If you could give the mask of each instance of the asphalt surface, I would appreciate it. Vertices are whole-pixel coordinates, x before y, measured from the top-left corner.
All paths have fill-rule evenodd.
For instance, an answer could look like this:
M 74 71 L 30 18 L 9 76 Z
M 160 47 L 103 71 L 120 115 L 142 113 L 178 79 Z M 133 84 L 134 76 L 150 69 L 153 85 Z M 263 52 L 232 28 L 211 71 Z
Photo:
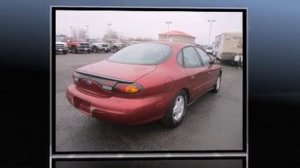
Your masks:
M 78 54 L 56 55 L 56 109 L 55 129 L 56 135 L 56 151 L 60 152 L 75 151 L 87 152 L 90 151 L 104 152 L 111 151 L 148 151 L 199 150 L 242 150 L 243 132 L 242 89 L 242 68 L 240 68 L 222 65 L 223 71 L 222 82 L 220 90 L 217 94 L 209 92 L 200 98 L 189 107 L 185 117 L 181 125 L 174 129 L 169 129 L 164 127 L 157 122 L 144 125 L 134 126 L 119 126 L 90 117 L 80 112 L 69 104 L 65 96 L 65 91 L 68 85 L 72 83 L 72 72 L 79 67 L 105 59 L 112 54 L 96 53 L 98 54 Z

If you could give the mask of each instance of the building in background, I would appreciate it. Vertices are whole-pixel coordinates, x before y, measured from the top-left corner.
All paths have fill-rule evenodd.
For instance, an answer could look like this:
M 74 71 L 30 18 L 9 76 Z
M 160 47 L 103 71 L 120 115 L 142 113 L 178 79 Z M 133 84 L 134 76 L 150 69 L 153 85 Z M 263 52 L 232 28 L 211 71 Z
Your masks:
M 195 44 L 195 37 L 184 32 L 180 31 L 171 31 L 167 32 L 161 33 L 159 35 L 159 40 L 162 41 L 180 42 Z

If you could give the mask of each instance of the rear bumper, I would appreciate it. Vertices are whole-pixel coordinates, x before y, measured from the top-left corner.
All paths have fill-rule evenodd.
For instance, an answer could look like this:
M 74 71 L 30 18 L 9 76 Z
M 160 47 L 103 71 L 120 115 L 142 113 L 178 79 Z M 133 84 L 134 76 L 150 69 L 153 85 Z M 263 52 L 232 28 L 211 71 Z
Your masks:
M 78 52 L 91 52 L 91 49 L 89 48 L 81 47 L 77 47 L 76 50 Z
M 97 47 L 98 50 L 103 51 L 108 51 L 109 49 L 109 47 Z
M 56 48 L 56 53 L 59 53 L 68 52 L 68 48 Z
M 165 113 L 169 106 L 168 100 L 171 96 L 166 93 L 160 95 L 137 99 L 133 98 L 127 98 L 111 97 L 107 98 L 101 97 L 97 97 L 93 96 L 83 93 L 76 89 L 76 86 L 73 84 L 68 87 L 66 92 L 66 96 L 68 100 L 74 107 L 78 109 L 82 112 L 88 115 L 101 120 L 105 120 L 114 123 L 124 125 L 135 125 L 142 124 L 158 120 L 163 117 Z M 90 106 L 86 109 L 75 106 L 74 102 L 74 98 L 89 102 Z

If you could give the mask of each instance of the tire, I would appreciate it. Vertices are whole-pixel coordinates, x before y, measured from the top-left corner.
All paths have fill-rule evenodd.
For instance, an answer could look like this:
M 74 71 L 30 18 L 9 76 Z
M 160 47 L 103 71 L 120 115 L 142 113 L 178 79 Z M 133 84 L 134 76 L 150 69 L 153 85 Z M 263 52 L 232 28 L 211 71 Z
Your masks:
M 65 56 L 68 52 L 69 51 L 63 51 L 63 53 Z
M 98 51 L 97 47 L 94 46 L 92 49 L 92 52 L 97 53 Z
M 118 51 L 117 47 L 113 47 L 112 52 L 114 53 Z
M 74 47 L 71 48 L 71 53 L 76 54 L 77 52 L 76 53 L 76 48 Z
M 170 108 L 165 115 L 161 120 L 161 123 L 165 126 L 170 128 L 174 128 L 178 126 L 182 121 L 186 112 L 187 106 L 187 99 L 186 92 L 184 91 L 180 91 L 175 97 Z
M 212 92 L 217 93 L 219 91 L 221 84 L 221 75 L 219 75 L 217 79 L 216 83 L 213 87 Z

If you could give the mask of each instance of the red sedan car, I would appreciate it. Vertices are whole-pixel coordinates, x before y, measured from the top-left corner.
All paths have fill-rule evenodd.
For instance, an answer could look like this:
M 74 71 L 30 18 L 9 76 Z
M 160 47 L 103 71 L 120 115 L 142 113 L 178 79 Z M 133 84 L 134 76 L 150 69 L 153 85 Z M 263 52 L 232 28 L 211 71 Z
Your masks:
M 219 65 L 214 64 L 210 57 L 203 51 L 190 44 L 162 42 L 152 42 L 132 45 L 123 49 L 109 57 L 108 59 L 82 67 L 75 71 L 73 75 L 73 79 L 74 83 L 68 86 L 66 93 L 67 98 L 71 104 L 82 112 L 98 119 L 105 120 L 119 124 L 132 125 L 143 124 L 157 120 L 161 120 L 163 124 L 169 127 L 177 127 L 181 122 L 186 112 L 187 106 L 193 102 L 202 95 L 209 91 L 218 92 L 221 82 L 222 71 Z

